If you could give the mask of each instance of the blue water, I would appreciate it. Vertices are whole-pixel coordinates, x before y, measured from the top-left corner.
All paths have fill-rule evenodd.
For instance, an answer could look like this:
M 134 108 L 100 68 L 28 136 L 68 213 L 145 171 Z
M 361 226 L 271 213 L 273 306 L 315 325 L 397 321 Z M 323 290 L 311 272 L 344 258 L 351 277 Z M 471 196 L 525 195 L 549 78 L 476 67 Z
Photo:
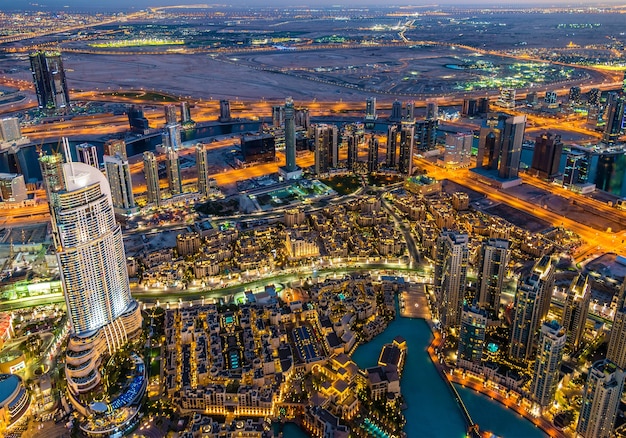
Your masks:
M 358 347 L 352 357 L 360 368 L 375 366 L 382 347 L 386 343 L 391 342 L 396 335 L 401 335 L 406 339 L 408 348 L 407 359 L 401 382 L 401 389 L 408 408 L 404 413 L 407 419 L 405 431 L 409 437 L 465 437 L 465 423 L 460 411 L 450 391 L 435 369 L 427 352 L 427 348 L 432 338 L 431 330 L 424 320 L 404 318 L 398 318 L 390 324 L 386 330 L 369 343 Z M 542 438 L 546 435 L 527 420 L 521 417 L 501 404 L 465 388 L 457 387 L 458 391 L 474 421 L 478 423 L 481 429 L 506 438 L 522 437 L 527 438 Z
M 488 431 L 498 436 L 508 438 L 542 438 L 547 436 L 542 430 L 538 428 L 532 423 L 510 409 L 504 407 L 502 404 L 471 389 L 456 385 L 456 389 L 466 405 L 473 420 L 480 426 L 481 430 Z
M 432 338 L 432 334 L 426 322 L 422 320 L 403 318 L 398 318 L 391 323 L 385 331 L 370 342 L 358 347 L 352 357 L 360 368 L 376 366 L 379 355 L 383 345 L 392 341 L 397 334 L 406 338 L 408 350 L 407 358 L 401 382 L 401 390 L 408 408 L 404 413 L 407 419 L 405 431 L 409 437 L 441 437 L 452 438 L 465 436 L 465 423 L 460 411 L 450 391 L 435 369 L 426 350 Z

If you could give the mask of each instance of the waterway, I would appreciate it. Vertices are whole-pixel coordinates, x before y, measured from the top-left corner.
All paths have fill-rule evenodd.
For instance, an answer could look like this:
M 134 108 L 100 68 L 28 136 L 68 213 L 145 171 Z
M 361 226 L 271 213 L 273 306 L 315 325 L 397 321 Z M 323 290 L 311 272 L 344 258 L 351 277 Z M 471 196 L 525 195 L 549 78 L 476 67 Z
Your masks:
M 466 432 L 465 422 L 458 406 L 445 382 L 440 377 L 427 352 L 427 348 L 432 339 L 432 333 L 426 322 L 420 319 L 398 318 L 390 324 L 386 330 L 372 341 L 357 348 L 352 357 L 357 364 L 362 369 L 376 365 L 380 351 L 384 344 L 392 341 L 395 336 L 400 335 L 406 339 L 408 350 L 407 358 L 401 382 L 402 393 L 408 407 L 404 412 L 407 419 L 405 430 L 409 438 L 417 437 L 424 438 L 445 438 L 464 437 Z M 481 430 L 490 432 L 503 438 L 545 438 L 545 434 L 528 421 L 499 403 L 469 389 L 457 386 L 458 391 L 474 421 L 480 425 Z M 298 438 L 307 436 L 296 425 L 288 424 L 284 431 L 284 438 Z

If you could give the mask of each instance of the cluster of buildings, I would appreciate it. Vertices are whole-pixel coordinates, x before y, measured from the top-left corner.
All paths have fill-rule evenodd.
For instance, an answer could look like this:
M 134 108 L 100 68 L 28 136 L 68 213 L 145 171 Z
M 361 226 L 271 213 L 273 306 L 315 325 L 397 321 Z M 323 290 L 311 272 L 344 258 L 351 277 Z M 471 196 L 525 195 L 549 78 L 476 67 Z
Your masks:
M 362 196 L 341 205 L 331 206 L 309 213 L 300 208 L 286 210 L 281 221 L 271 224 L 263 223 L 245 230 L 230 226 L 217 226 L 204 230 L 200 228 L 176 235 L 176 248 L 160 248 L 156 251 L 138 247 L 129 264 L 129 271 L 134 277 L 138 261 L 144 266 L 141 281 L 146 285 L 164 284 L 171 285 L 184 283 L 189 272 L 193 274 L 191 278 L 206 283 L 226 274 L 242 274 L 249 271 L 265 272 L 270 269 L 311 263 L 328 264 L 352 257 L 365 261 L 402 259 L 406 253 L 406 242 L 395 226 L 391 216 L 383 210 L 380 199 L 372 196 Z
M 357 344 L 367 323 L 377 320 L 385 327 L 390 318 L 384 296 L 390 294 L 393 307 L 393 296 L 402 287 L 390 279 L 374 280 L 366 274 L 315 283 L 297 292 L 301 299 L 281 303 L 274 293 L 248 294 L 246 302 L 233 311 L 220 311 L 214 304 L 166 311 L 165 319 L 166 361 L 163 380 L 166 392 L 183 413 L 198 413 L 215 418 L 226 415 L 225 425 L 233 421 L 249 421 L 253 425 L 255 418 L 285 418 L 296 421 L 313 436 L 348 436 L 352 419 L 360 412 L 367 412 L 367 403 L 381 400 L 399 414 L 400 379 L 406 357 L 406 343 L 400 336 L 383 348 L 376 366 L 361 371 L 348 355 Z M 369 388 L 369 399 L 365 400 L 356 395 L 365 388 Z

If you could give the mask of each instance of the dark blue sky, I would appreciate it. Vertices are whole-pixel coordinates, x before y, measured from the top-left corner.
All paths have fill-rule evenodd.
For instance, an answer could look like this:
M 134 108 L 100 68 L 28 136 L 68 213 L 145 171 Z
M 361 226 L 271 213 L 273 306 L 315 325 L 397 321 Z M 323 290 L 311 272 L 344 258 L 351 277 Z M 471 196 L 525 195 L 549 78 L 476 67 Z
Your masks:
M 167 5 L 212 3 L 200 0 L 95 0 L 2 0 L 0 11 L 49 9 L 118 11 L 132 9 L 141 9 L 151 6 L 163 6 Z M 414 5 L 418 6 L 436 4 L 448 4 L 472 6 L 489 4 L 509 7 L 513 4 L 503 4 L 502 0 L 440 0 L 430 2 L 426 0 L 394 0 L 390 1 L 380 0 L 303 0 L 230 0 L 221 4 L 236 6 L 292 6 L 308 4 L 314 6 L 334 5 L 355 6 L 363 6 Z M 516 3 L 515 6 L 526 4 L 542 5 L 567 4 L 578 6 L 589 5 L 595 1 L 539 0 L 530 0 L 523 3 Z M 602 3 L 615 3 L 621 0 L 606 0 Z

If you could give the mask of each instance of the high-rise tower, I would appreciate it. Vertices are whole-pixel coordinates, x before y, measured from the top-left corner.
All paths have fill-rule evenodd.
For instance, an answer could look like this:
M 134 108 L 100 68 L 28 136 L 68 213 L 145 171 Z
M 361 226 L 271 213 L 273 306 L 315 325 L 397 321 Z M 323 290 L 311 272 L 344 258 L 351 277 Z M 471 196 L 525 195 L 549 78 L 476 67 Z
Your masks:
M 563 310 L 562 323 L 567 332 L 567 345 L 573 351 L 577 350 L 580 345 L 583 338 L 588 312 L 591 295 L 590 286 L 587 275 L 579 274 L 572 281 L 568 290 Z
M 64 110 L 69 108 L 70 102 L 69 90 L 67 86 L 64 68 L 60 52 L 50 51 L 38 51 L 30 55 L 31 70 L 37 96 L 39 108 L 44 109 Z
M 498 177 L 508 179 L 518 178 L 520 160 L 526 122 L 526 116 L 516 116 L 508 118 L 505 122 L 504 129 L 501 139 L 501 147 L 500 162 L 498 168 Z
M 415 128 L 414 124 L 406 123 L 402 123 L 401 126 L 399 146 L 399 155 L 398 170 L 403 174 L 411 176 L 413 171 L 413 161 L 414 139 Z
M 377 138 L 373 135 L 371 135 L 368 140 L 368 162 L 367 160 L 368 168 L 368 172 L 370 173 L 378 171 L 378 156 L 379 142 Z
M 579 435 L 585 438 L 608 438 L 612 436 L 623 388 L 625 372 L 610 360 L 606 359 L 597 362 L 590 368 L 583 394 L 582 404 L 576 430 Z
M 461 315 L 461 319 L 458 348 L 458 362 L 462 366 L 462 361 L 467 361 L 476 364 L 480 364 L 482 358 L 488 318 L 485 310 L 476 307 L 472 307 L 465 305 Z
M 616 143 L 623 132 L 626 107 L 626 98 L 614 92 L 608 94 L 606 116 L 606 123 L 603 136 L 603 142 L 610 144 Z
M 83 163 L 61 163 L 57 154 L 40 158 L 44 182 L 50 202 L 50 207 L 53 235 L 72 335 L 69 341 L 65 367 L 70 399 L 74 402 L 79 394 L 94 388 L 100 383 L 99 365 L 104 350 L 111 354 L 141 329 L 141 316 L 139 307 L 131 296 L 121 229 L 115 220 L 109 185 L 104 175 L 97 169 Z M 65 152 L 69 157 L 69 147 L 66 142 Z M 59 179 L 59 169 L 63 176 Z
M 230 102 L 227 100 L 220 100 L 220 112 L 219 121 L 222 122 L 226 122 L 231 121 L 231 113 Z
M 209 177 L 209 167 L 208 156 L 207 151 L 204 144 L 198 143 L 195 148 L 196 156 L 196 160 L 198 179 L 198 191 L 201 195 L 207 197 L 210 191 L 209 184 L 210 175 Z
M 373 129 L 375 122 L 377 118 L 376 101 L 376 97 L 369 97 L 366 99 L 365 120 L 365 129 Z
M 561 136 L 557 135 L 553 137 L 551 133 L 545 133 L 537 137 L 536 137 L 532 160 L 531 169 L 537 172 L 539 176 L 546 178 L 554 178 L 559 172 L 559 168 L 563 147 L 561 140 Z
M 97 151 L 96 146 L 88 143 L 82 143 L 78 145 L 77 144 L 76 148 L 78 159 L 81 162 L 96 168 L 99 168 L 99 163 Z
M 460 326 L 461 313 L 463 306 L 466 283 L 468 260 L 468 236 L 459 232 L 443 230 L 437 239 L 436 246 L 436 258 L 434 278 L 435 292 L 437 299 L 439 318 L 444 327 L 456 327 Z
M 286 100 L 284 107 L 285 140 L 285 148 L 286 164 L 285 168 L 287 172 L 292 172 L 297 169 L 296 162 L 296 145 L 295 122 L 295 113 L 294 104 L 292 98 L 289 96 Z
M 169 189 L 172 196 L 175 196 L 183 193 L 179 156 L 177 152 L 174 149 L 170 148 L 166 151 L 166 167 L 168 182 Z
M 485 307 L 494 313 L 496 319 L 499 313 L 501 292 L 510 257 L 509 241 L 501 239 L 490 239 L 482 243 L 478 272 L 478 293 L 477 300 L 480 305 Z
M 315 162 L 315 171 L 317 175 L 328 172 L 330 168 L 337 168 L 338 142 L 338 129 L 336 125 L 319 124 L 314 127 Z
M 156 156 L 151 152 L 144 152 L 143 156 L 144 172 L 147 189 L 147 202 L 154 205 L 159 206 L 161 205 L 161 196 L 158 169 L 158 162 Z
M 563 354 L 563 350 L 566 342 L 566 330 L 555 321 L 543 323 L 540 333 L 536 361 L 535 359 L 533 378 L 531 384 L 531 392 L 533 400 L 538 403 L 541 407 L 547 407 L 553 402 L 555 395 L 559 378 L 559 370 Z
M 132 181 L 127 154 L 126 145 L 124 140 L 108 140 L 104 146 L 104 162 L 107 178 L 111 187 L 111 191 L 114 209 L 117 214 L 127 214 L 136 211 L 136 206 L 132 189 Z
M 402 104 L 399 100 L 395 100 L 392 104 L 391 110 L 391 114 L 388 120 L 391 122 L 398 122 L 402 120 Z
M 392 169 L 396 168 L 397 164 L 397 149 L 399 141 L 398 136 L 398 125 L 394 124 L 388 126 L 387 134 L 386 153 L 386 167 Z
M 626 311 L 625 300 L 624 300 L 626 292 L 626 280 L 622 284 L 617 301 L 617 305 L 610 334 L 606 357 L 624 371 L 626 365 Z

